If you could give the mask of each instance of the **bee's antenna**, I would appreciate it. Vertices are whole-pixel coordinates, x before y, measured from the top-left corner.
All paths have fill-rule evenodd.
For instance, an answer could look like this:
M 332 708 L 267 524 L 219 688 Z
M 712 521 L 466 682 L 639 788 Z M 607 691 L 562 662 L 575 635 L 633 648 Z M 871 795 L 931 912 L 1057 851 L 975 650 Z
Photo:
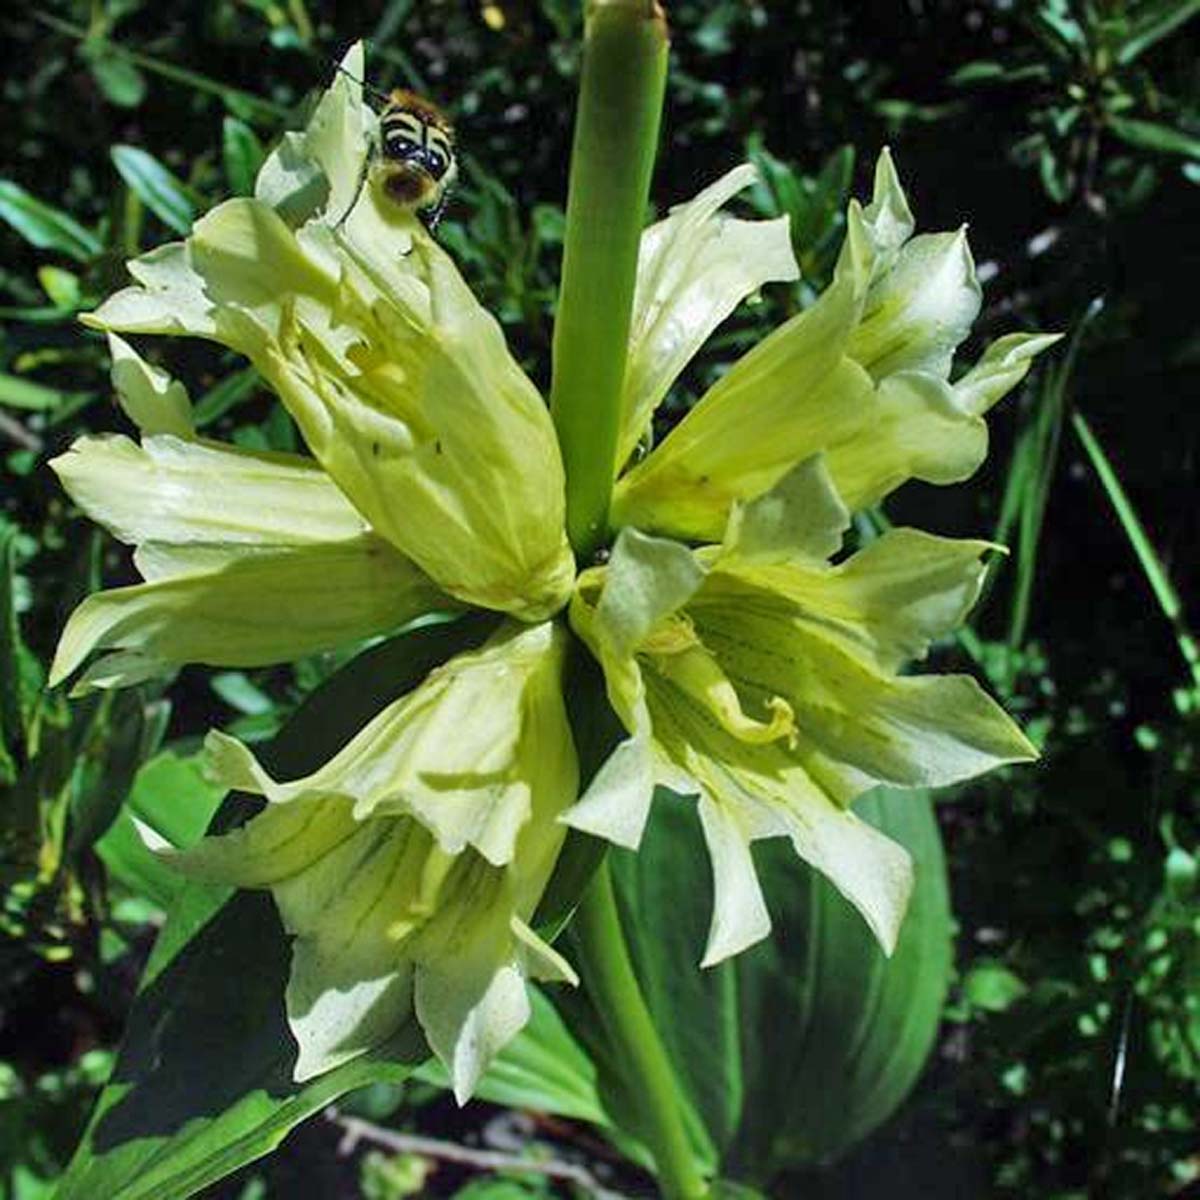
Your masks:
M 390 98 L 388 93 L 360 79 L 335 60 L 331 60 L 335 69 L 357 84 L 374 97 L 382 102 L 387 103 Z

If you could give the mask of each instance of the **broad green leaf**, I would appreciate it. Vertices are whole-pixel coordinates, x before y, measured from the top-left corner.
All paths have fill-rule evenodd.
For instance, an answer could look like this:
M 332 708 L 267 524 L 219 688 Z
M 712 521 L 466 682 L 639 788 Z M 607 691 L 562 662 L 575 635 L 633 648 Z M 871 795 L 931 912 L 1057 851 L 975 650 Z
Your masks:
M 254 132 L 246 123 L 233 116 L 226 116 L 222 127 L 224 168 L 233 195 L 253 196 L 255 178 L 263 162 L 264 154 L 262 146 Z
M 273 1149 L 295 1125 L 349 1090 L 373 1082 L 400 1082 L 427 1054 L 420 1036 L 408 1028 L 385 1046 L 301 1086 L 291 1079 L 296 1050 L 286 1025 L 283 998 L 288 971 L 288 947 L 271 899 L 264 895 L 191 882 L 178 892 L 143 978 L 116 1065 L 58 1192 L 58 1200 L 182 1200 Z M 314 770 L 364 722 L 458 650 L 480 643 L 493 622 L 483 617 L 426 625 L 362 653 L 313 694 L 263 754 L 272 770 L 288 777 Z M 228 802 L 216 822 L 236 811 L 246 805 Z
M 1110 116 L 1107 122 L 1112 131 L 1125 142 L 1138 148 L 1165 153 L 1175 154 L 1194 159 L 1200 159 L 1200 138 L 1168 125 L 1139 119 Z
M 115 145 L 110 151 L 113 162 L 124 181 L 143 203 L 171 229 L 182 234 L 188 234 L 195 218 L 195 209 L 190 195 L 184 184 L 156 158 L 142 148 L 126 145 Z
M 852 907 L 779 838 L 757 843 L 755 855 L 774 925 L 770 939 L 713 970 L 698 971 L 711 903 L 711 882 L 693 806 L 660 789 L 639 853 L 610 852 L 630 944 L 648 1004 L 687 1096 L 702 1115 L 711 1140 L 724 1150 L 723 1174 L 765 1188 L 780 1170 L 836 1157 L 891 1115 L 914 1083 L 933 1044 L 950 971 L 950 922 L 943 857 L 930 803 L 923 792 L 878 789 L 854 806 L 861 817 L 906 846 L 916 862 L 916 886 L 895 953 L 887 960 Z M 563 997 L 568 1023 L 582 1041 L 595 1042 L 573 997 Z M 604 1073 L 602 1045 L 594 1055 Z M 620 1118 L 621 1108 L 610 1102 L 609 1111 Z
M 59 1200 L 182 1200 L 276 1147 L 294 1125 L 354 1087 L 381 1080 L 399 1082 L 424 1055 L 420 1038 L 410 1032 L 372 1056 L 349 1063 L 301 1088 L 290 1079 L 294 1049 L 283 1017 L 282 996 L 288 968 L 287 944 L 268 896 L 241 892 L 224 904 L 224 890 L 191 884 L 178 896 L 143 981 L 114 1072 L 57 1194 Z
M 793 859 L 781 844 L 763 843 L 758 860 L 775 926 L 771 939 L 737 960 L 746 1102 L 729 1173 L 762 1184 L 781 1168 L 835 1159 L 889 1117 L 908 1094 L 933 1047 L 948 982 L 951 959 L 951 922 L 943 853 L 932 806 L 924 792 L 880 789 L 868 794 L 855 807 L 858 814 L 907 848 L 915 862 L 915 887 L 894 955 L 887 960 L 855 913 L 827 882 Z
M 102 244 L 95 235 L 66 213 L 36 198 L 12 181 L 0 179 L 0 217 L 27 241 L 37 248 L 60 252 L 80 262 L 86 262 L 101 252 Z
M 93 844 L 112 824 L 129 791 L 139 766 L 155 747 L 153 743 L 161 735 L 162 723 L 154 720 L 154 713 L 135 688 L 127 692 L 103 697 L 97 707 L 95 720 L 78 750 L 76 778 L 71 791 L 69 849 L 74 855 Z

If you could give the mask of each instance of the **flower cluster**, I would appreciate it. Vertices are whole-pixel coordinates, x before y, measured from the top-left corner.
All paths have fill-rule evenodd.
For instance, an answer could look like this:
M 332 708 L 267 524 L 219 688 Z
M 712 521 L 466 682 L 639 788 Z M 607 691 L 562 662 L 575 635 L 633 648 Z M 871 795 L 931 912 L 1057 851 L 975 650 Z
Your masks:
M 254 198 L 227 201 L 198 221 L 191 235 L 129 264 L 135 281 L 87 319 L 110 335 L 116 396 L 142 436 L 83 437 L 53 465 L 76 504 L 134 549 L 143 582 L 88 597 L 65 627 L 52 673 L 60 682 L 99 650 L 76 689 L 125 686 L 189 663 L 259 666 L 389 633 L 424 614 L 482 607 L 502 615 L 486 644 L 451 659 L 378 715 L 311 776 L 276 781 L 238 741 L 210 734 L 209 767 L 220 782 L 265 797 L 264 810 L 234 832 L 165 855 L 191 875 L 272 891 L 294 947 L 286 1005 L 304 1080 L 376 1045 L 415 1016 L 464 1099 L 493 1055 L 528 1019 L 527 978 L 574 979 L 570 966 L 530 927 L 569 825 L 636 848 L 657 786 L 696 800 L 713 865 L 715 904 L 705 963 L 715 963 L 766 936 L 770 925 L 749 850 L 753 839 L 783 835 L 858 908 L 886 950 L 893 946 L 912 880 L 906 852 L 853 815 L 852 800 L 875 784 L 944 785 L 1035 754 L 1024 736 L 970 678 L 900 674 L 966 614 L 979 591 L 987 545 L 898 529 L 839 559 L 850 515 L 912 478 L 943 484 L 968 478 L 986 455 L 985 411 L 1020 380 L 1049 336 L 1005 336 L 954 383 L 950 363 L 979 309 L 980 293 L 963 232 L 913 236 L 914 221 L 886 151 L 867 207 L 852 203 L 835 281 L 820 299 L 735 364 L 650 454 L 634 454 L 679 373 L 721 321 L 764 284 L 798 277 L 785 221 L 738 221 L 719 210 L 755 177 L 740 166 L 643 235 L 614 492 L 612 554 L 578 572 L 564 532 L 564 472 L 547 407 L 446 254 L 420 226 L 360 182 L 374 117 L 361 98 L 362 50 L 354 49 L 303 133 L 290 134 L 263 167 Z M 198 436 L 186 391 L 116 336 L 125 332 L 210 338 L 245 355 L 294 417 L 312 457 L 249 451 Z M 583 793 L 563 695 L 564 658 L 574 637 L 601 663 L 611 704 L 628 732 Z

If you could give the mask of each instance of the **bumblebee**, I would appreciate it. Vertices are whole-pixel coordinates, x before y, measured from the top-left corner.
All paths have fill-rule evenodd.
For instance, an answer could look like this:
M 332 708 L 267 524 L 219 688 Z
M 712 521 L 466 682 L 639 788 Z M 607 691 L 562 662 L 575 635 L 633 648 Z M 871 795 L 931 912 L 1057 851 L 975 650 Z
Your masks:
M 443 112 L 431 101 L 410 90 L 398 89 L 390 93 L 379 119 L 380 139 L 380 158 L 372 168 L 372 181 L 389 200 L 417 215 L 430 230 L 434 229 L 444 213 L 449 191 L 457 175 L 453 126 Z
M 383 103 L 379 118 L 379 134 L 363 165 L 354 197 L 338 224 L 344 224 L 355 207 L 368 180 L 385 199 L 408 212 L 414 213 L 431 232 L 435 229 L 445 210 L 448 194 L 458 174 L 453 124 L 436 104 L 410 89 L 396 89 L 387 94 L 357 78 L 343 66 L 334 62 L 335 69 Z

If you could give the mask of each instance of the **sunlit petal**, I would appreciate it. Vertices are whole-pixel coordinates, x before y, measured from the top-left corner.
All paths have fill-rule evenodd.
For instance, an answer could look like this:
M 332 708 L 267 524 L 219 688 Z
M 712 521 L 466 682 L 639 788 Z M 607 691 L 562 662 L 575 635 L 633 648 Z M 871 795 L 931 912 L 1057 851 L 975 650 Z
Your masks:
M 769 221 L 743 221 L 721 214 L 718 210 L 736 194 L 754 183 L 757 174 L 751 165 L 743 163 L 643 233 L 641 245 L 624 394 L 624 414 L 617 460 L 619 466 L 628 458 L 671 385 L 718 325 L 746 298 L 766 283 L 796 280 L 799 274 L 790 242 L 787 217 Z

